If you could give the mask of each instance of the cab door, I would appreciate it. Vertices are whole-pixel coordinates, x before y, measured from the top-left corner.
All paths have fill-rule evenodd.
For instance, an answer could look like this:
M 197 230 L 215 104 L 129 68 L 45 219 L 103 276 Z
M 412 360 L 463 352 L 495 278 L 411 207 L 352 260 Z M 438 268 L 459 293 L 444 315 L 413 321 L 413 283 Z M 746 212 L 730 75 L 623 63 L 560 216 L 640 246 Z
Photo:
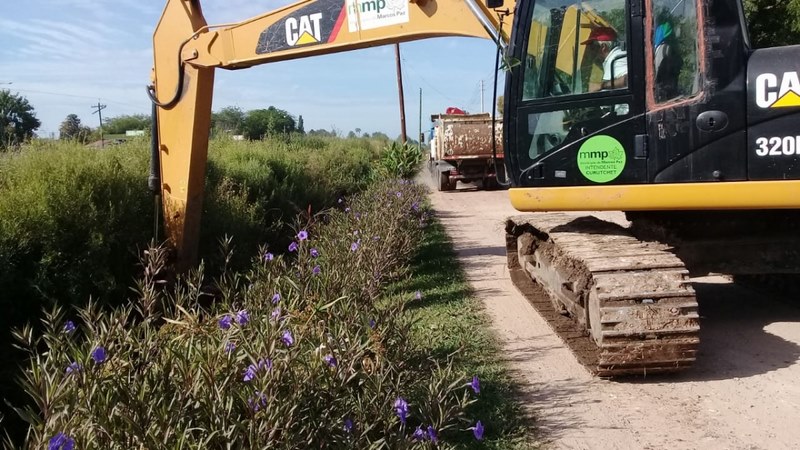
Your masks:
M 507 159 L 516 186 L 575 186 L 611 183 L 616 185 L 647 182 L 646 146 L 646 130 L 643 95 L 634 95 L 644 91 L 643 54 L 643 24 L 641 0 L 537 0 L 518 3 L 514 31 L 509 49 L 511 67 L 506 83 L 505 100 Z

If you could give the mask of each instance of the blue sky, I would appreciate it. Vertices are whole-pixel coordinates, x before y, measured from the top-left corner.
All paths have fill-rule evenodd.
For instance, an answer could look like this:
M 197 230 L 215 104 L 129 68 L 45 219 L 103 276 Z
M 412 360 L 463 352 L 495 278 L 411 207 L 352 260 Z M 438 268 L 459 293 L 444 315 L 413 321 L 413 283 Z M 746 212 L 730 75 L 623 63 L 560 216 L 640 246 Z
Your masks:
M 145 92 L 152 64 L 152 33 L 165 2 L 160 0 L 1 0 L 0 8 L 0 83 L 14 83 L 0 87 L 25 96 L 33 105 L 42 124 L 38 135 L 47 137 L 57 132 L 60 123 L 70 113 L 76 113 L 84 124 L 96 127 L 99 120 L 90 107 L 99 101 L 108 106 L 103 112 L 104 118 L 127 114 L 149 113 L 150 107 Z M 359 127 L 363 132 L 383 131 L 393 138 L 400 134 L 398 98 L 393 45 L 263 65 L 240 71 L 216 70 L 214 111 L 226 106 L 238 106 L 245 110 L 274 106 L 303 117 L 306 129 L 336 129 L 344 133 Z M 423 89 L 423 129 L 428 128 L 430 114 L 441 112 L 448 106 L 457 106 L 476 113 L 481 111 L 480 81 L 484 81 L 484 110 L 491 111 L 495 45 L 491 41 L 471 38 L 438 38 L 401 44 L 408 135 L 416 138 L 419 126 L 419 88 Z M 282 0 L 201 0 L 208 24 L 240 21 L 293 2 Z

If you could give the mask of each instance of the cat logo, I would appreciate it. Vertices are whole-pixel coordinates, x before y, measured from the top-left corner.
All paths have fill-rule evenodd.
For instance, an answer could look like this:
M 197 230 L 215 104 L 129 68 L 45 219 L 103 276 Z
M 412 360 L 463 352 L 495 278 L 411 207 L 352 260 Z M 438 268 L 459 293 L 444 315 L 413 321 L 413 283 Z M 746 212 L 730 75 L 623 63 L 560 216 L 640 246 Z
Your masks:
M 318 43 L 322 40 L 321 35 L 320 21 L 323 17 L 322 13 L 314 13 L 307 15 L 303 15 L 296 18 L 292 17 L 287 18 L 285 22 L 286 39 L 287 45 L 292 46 Z
M 769 73 L 763 73 L 758 76 L 755 81 L 756 93 L 756 103 L 759 108 L 773 108 L 796 107 L 800 107 L 800 79 L 797 72 L 784 72 L 780 79 L 775 74 Z

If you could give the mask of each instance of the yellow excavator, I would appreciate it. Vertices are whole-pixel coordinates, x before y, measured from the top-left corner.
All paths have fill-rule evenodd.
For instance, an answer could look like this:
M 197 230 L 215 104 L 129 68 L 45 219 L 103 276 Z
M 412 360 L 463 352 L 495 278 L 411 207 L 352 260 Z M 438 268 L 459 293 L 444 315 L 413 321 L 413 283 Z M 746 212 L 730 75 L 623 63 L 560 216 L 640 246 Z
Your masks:
M 505 63 L 503 142 L 512 205 L 531 214 L 507 219 L 508 268 L 514 281 L 590 371 L 602 376 L 671 372 L 687 368 L 696 359 L 700 326 L 697 301 L 688 277 L 693 274 L 775 275 L 800 273 L 800 247 L 795 226 L 800 216 L 800 78 L 796 64 L 800 46 L 751 50 L 741 0 L 410 0 L 306 0 L 239 23 L 208 26 L 198 0 L 169 0 L 154 35 L 154 67 L 148 92 L 154 105 L 153 162 L 150 185 L 162 198 L 167 237 L 176 250 L 178 271 L 196 261 L 215 71 L 432 37 L 459 36 L 492 38 L 503 51 Z M 631 226 L 623 227 L 577 211 L 625 211 Z

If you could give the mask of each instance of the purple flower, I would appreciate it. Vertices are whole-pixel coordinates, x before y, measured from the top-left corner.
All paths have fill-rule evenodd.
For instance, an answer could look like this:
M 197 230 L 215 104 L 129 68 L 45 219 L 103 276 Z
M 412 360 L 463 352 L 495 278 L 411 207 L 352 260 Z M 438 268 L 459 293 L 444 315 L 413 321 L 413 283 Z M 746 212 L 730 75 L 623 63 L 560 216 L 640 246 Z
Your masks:
M 472 381 L 470 384 L 470 386 L 472 389 L 476 394 L 480 393 L 480 384 L 479 379 L 477 375 L 474 375 Z
M 63 329 L 64 333 L 69 334 L 70 334 L 75 331 L 76 327 L 74 323 L 70 320 L 67 320 L 65 324 Z
M 268 262 L 273 260 L 274 259 L 274 255 L 272 253 L 268 252 L 266 252 L 263 257 L 264 261 Z
M 290 330 L 285 330 L 282 335 L 281 339 L 284 344 L 288 347 L 291 347 L 294 343 L 294 339 L 292 334 Z
M 313 258 L 317 258 L 319 255 L 319 253 L 317 249 L 315 248 L 311 248 L 310 250 L 310 254 Z
M 406 423 L 406 419 L 408 415 L 408 405 L 406 401 L 402 397 L 398 397 L 394 404 L 394 409 L 396 414 L 404 426 Z
M 348 434 L 352 432 L 354 426 L 352 420 L 349 418 L 345 418 L 343 427 L 344 431 L 348 433 Z
M 402 197 L 402 193 L 399 191 L 398 191 L 394 194 L 396 194 L 397 198 L 401 198 Z
M 473 432 L 475 439 L 480 441 L 483 440 L 484 431 L 484 427 L 481 421 L 479 419 L 474 427 L 470 427 L 469 429 L 473 430 Z
M 373 236 L 373 240 L 376 241 L 380 240 L 380 236 L 375 235 L 377 236 Z
M 93 360 L 94 360 L 96 364 L 101 364 L 106 361 L 107 357 L 107 354 L 105 348 L 101 346 L 98 346 L 92 351 L 91 356 Z
M 236 348 L 236 344 L 233 342 L 230 341 L 226 342 L 224 349 L 225 353 L 232 353 Z
M 82 370 L 82 366 L 80 364 L 76 362 L 71 362 L 67 367 L 65 371 L 66 374 L 76 374 Z
M 346 207 L 344 211 L 346 212 L 344 213 L 349 213 L 351 209 L 348 207 Z
M 273 310 L 271 314 L 271 319 L 275 320 L 281 317 L 281 308 L 279 307 Z
M 438 436 L 436 430 L 432 427 L 434 426 L 428 426 L 427 429 L 427 435 L 431 442 L 436 443 L 438 442 Z
M 414 203 L 413 201 L 411 208 L 413 209 L 411 210 L 418 211 L 419 209 L 419 203 L 415 201 Z
M 414 440 L 421 441 L 425 440 L 427 436 L 426 437 L 426 432 L 423 430 L 421 426 L 417 426 L 412 436 Z
M 273 365 L 271 359 L 267 358 L 268 359 L 263 359 L 259 360 L 258 365 L 259 366 L 257 366 L 259 370 L 264 370 L 269 371 L 272 369 Z
M 236 316 L 236 320 L 239 325 L 242 326 L 246 325 L 250 320 L 249 314 L 248 314 L 247 310 L 244 309 L 237 312 Z
M 271 359 L 260 359 L 257 364 L 250 364 L 244 372 L 243 377 L 243 381 L 248 382 L 254 379 L 257 375 L 259 371 L 268 371 L 272 369 L 272 363 Z
M 357 242 L 353 242 L 351 245 L 350 250 L 351 252 L 355 252 L 356 251 L 359 249 L 359 243 Z
M 370 319 L 369 322 L 369 326 L 374 329 L 376 325 L 376 323 L 375 319 Z
M 279 293 L 275 293 L 272 298 L 271 300 L 273 304 L 277 304 L 281 299 L 281 295 Z
M 361 214 L 359 213 L 355 213 L 354 217 L 355 217 L 356 220 L 360 220 Z
M 308 234 L 305 230 L 301 230 L 297 235 L 297 239 L 300 241 L 303 241 L 307 239 L 308 238 Z
M 48 450 L 73 450 L 75 444 L 74 439 L 70 437 L 62 432 L 59 432 L 49 440 Z
M 253 411 L 255 412 L 259 411 L 262 407 L 267 407 L 267 398 L 265 394 L 255 390 L 255 396 L 248 399 L 248 404 Z
M 224 315 L 218 322 L 219 327 L 224 330 L 229 330 L 232 324 L 232 317 L 229 315 Z
M 338 363 L 337 362 L 336 358 L 332 355 L 329 354 L 323 357 L 323 361 L 330 367 L 336 367 Z
M 420 300 L 422 299 L 422 295 L 420 291 L 416 291 L 415 294 L 415 299 Z
M 359 234 L 359 230 L 354 230 L 352 234 L 355 236 L 357 236 Z
M 317 265 L 312 269 L 312 273 L 315 275 L 319 275 L 321 273 L 321 269 L 319 265 Z
M 243 381 L 248 382 L 255 378 L 257 374 L 258 370 L 259 369 L 255 366 L 257 365 L 250 364 L 246 369 L 243 375 Z
M 297 251 L 298 247 L 298 245 L 295 241 L 291 242 L 289 246 L 288 245 L 288 249 L 290 252 L 294 252 Z

